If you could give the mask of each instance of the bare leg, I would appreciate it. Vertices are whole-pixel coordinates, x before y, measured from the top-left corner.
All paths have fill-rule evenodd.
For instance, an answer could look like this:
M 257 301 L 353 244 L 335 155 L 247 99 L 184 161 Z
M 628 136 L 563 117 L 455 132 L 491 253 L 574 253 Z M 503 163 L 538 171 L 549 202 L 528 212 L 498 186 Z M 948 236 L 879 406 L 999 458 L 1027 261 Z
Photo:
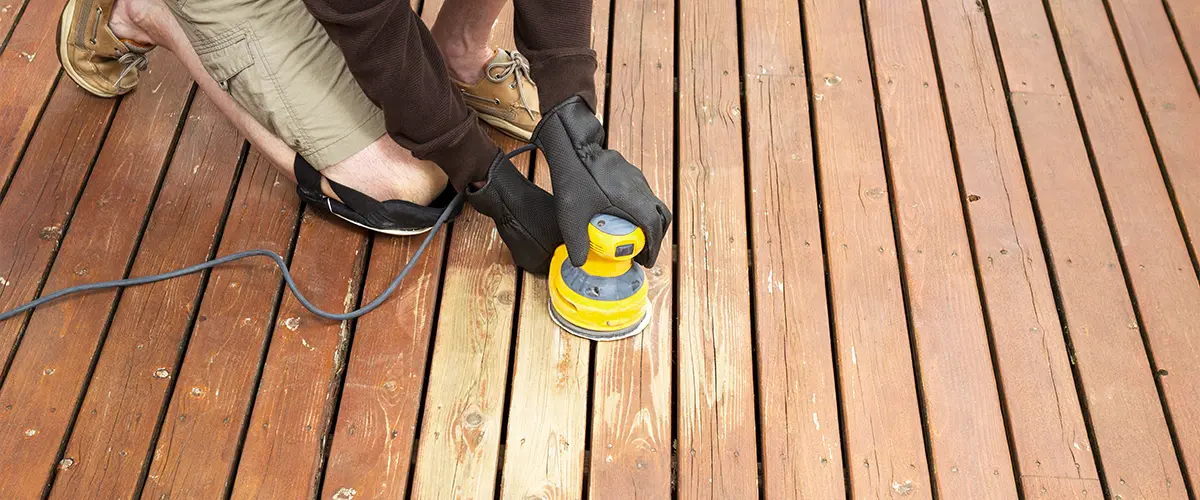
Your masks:
M 503 7 L 510 0 L 446 0 L 439 12 L 436 21 L 430 31 L 436 41 L 446 61 L 450 76 L 461 82 L 472 83 L 481 79 L 484 75 L 484 68 L 493 56 L 493 49 L 488 45 L 492 28 Z
M 195 51 L 171 11 L 159 0 L 117 0 L 110 26 L 117 36 L 145 43 L 156 44 L 177 56 L 205 94 L 221 111 L 274 166 L 294 181 L 293 162 L 296 154 L 285 142 L 266 129 L 219 87 L 204 69 Z M 379 200 L 400 199 L 427 205 L 444 189 L 448 178 L 433 162 L 418 160 L 388 137 L 384 136 L 367 147 L 344 160 L 323 170 L 324 176 Z M 325 186 L 325 195 L 337 198 L 331 190 Z

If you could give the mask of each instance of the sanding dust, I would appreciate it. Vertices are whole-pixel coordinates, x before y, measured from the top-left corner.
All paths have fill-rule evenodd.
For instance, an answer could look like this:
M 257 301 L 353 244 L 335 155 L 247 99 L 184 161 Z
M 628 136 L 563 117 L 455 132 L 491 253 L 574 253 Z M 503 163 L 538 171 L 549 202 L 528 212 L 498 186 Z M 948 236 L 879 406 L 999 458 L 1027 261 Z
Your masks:
M 0 286 L 8 287 L 11 283 L 4 278 L 5 277 L 0 277 Z
M 334 500 L 353 500 L 357 492 L 354 488 L 344 488 L 339 489 L 331 498 Z
M 300 325 L 300 317 L 292 317 L 288 318 L 284 321 L 284 326 L 291 331 L 297 331 Z

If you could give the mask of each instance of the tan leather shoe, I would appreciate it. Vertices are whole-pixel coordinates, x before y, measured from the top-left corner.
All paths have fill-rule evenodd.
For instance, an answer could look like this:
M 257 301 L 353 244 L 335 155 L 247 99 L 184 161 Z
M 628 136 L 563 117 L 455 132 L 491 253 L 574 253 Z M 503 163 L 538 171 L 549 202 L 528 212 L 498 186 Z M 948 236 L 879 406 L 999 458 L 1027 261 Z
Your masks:
M 61 17 L 58 32 L 58 57 L 67 75 L 86 91 L 101 97 L 114 97 L 128 92 L 136 86 L 139 80 L 138 71 L 146 68 L 147 62 L 145 53 L 155 48 L 129 40 L 123 40 L 114 35 L 108 24 L 111 17 L 115 0 L 68 0 Z
M 497 49 L 495 55 L 485 68 L 485 76 L 473 85 L 455 81 L 462 92 L 465 102 L 477 112 L 482 120 L 501 131 L 517 139 L 528 142 L 533 132 L 541 118 L 536 85 L 529 77 L 529 62 L 519 53 L 515 51 L 510 53 L 502 49 Z

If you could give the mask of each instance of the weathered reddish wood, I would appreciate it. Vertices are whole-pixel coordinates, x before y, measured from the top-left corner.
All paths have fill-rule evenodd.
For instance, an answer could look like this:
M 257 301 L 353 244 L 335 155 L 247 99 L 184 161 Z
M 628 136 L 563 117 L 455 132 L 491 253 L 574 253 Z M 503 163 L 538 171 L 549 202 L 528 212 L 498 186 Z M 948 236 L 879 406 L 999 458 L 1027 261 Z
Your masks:
M 547 307 L 549 297 L 547 281 L 526 271 L 523 276 L 512 382 L 501 490 L 501 498 L 526 499 L 582 498 L 586 433 L 589 417 L 587 413 L 591 342 L 564 332 L 550 318 Z M 609 35 L 610 0 L 596 0 L 593 5 L 591 45 L 597 54 L 598 65 L 595 75 L 598 111 L 604 109 L 604 87 Z M 545 189 L 551 190 L 549 167 L 544 155 L 538 155 L 534 168 L 535 181 Z
M 675 214 L 679 256 L 678 339 L 678 487 L 681 498 L 752 496 L 757 489 L 757 440 L 756 435 L 747 241 L 748 237 L 743 170 L 736 1 L 708 0 L 678 4 L 678 65 L 678 127 L 679 199 Z
M 1200 141 L 1195 140 L 1200 124 L 1200 98 L 1161 3 L 1142 0 L 1109 0 L 1109 5 L 1158 148 L 1173 190 L 1175 203 L 1187 230 L 1183 237 L 1190 242 L 1193 257 L 1200 246 Z M 1162 324 L 1163 331 L 1182 336 L 1171 340 L 1152 334 L 1151 340 L 1163 390 L 1192 486 L 1200 484 L 1200 404 L 1194 396 L 1200 391 L 1200 373 L 1195 358 L 1198 353 L 1186 343 L 1200 335 L 1200 329 L 1193 320 L 1179 324 Z M 1193 318 L 1200 314 L 1194 287 L 1184 285 L 1178 267 L 1188 268 L 1176 249 L 1175 259 L 1176 269 L 1170 282 L 1191 289 L 1190 293 L 1164 295 L 1175 305 L 1165 304 L 1158 307 L 1181 307 L 1175 310 L 1165 309 L 1178 321 L 1189 315 Z M 1190 37 L 1200 35 L 1200 4 L 1192 3 L 1186 21 L 1194 24 L 1179 27 L 1181 32 L 1187 30 Z M 1137 282 L 1168 284 L 1157 275 L 1147 275 L 1139 263 L 1130 270 Z M 1170 270 L 1164 261 L 1153 267 L 1159 272 Z M 1143 318 L 1149 328 L 1151 315 L 1143 311 Z M 1155 308 L 1154 304 L 1145 304 L 1143 308 Z
M 318 494 L 327 431 L 332 422 L 351 335 L 350 321 L 337 322 L 324 320 L 308 312 L 289 291 L 285 296 L 278 312 L 239 463 L 232 498 L 304 498 Z M 366 254 L 367 233 L 311 206 L 305 213 L 291 265 L 293 274 L 305 295 L 314 305 L 331 312 L 347 312 L 356 308 Z M 197 386 L 189 390 L 193 396 L 204 397 L 205 387 Z
M 250 411 L 250 398 L 267 335 L 281 288 L 280 272 L 274 263 L 263 258 L 215 269 L 211 274 L 182 365 L 176 374 L 175 390 L 159 432 L 142 494 L 146 498 L 174 497 L 179 498 L 207 497 L 228 487 L 241 432 Z M 250 150 L 222 239 L 220 256 L 248 249 L 265 248 L 286 255 L 296 230 L 299 203 L 294 185 L 275 170 L 267 159 Z
M 325 478 L 322 499 L 352 494 L 366 498 L 402 498 L 407 487 L 426 366 L 426 362 L 446 239 L 443 234 L 436 237 L 394 296 L 376 311 L 360 319 L 357 323 Z M 364 301 L 378 296 L 409 260 L 422 240 L 424 236 L 405 238 L 375 238 L 365 288 Z
M 1200 3 L 1184 0 L 1163 0 L 1163 4 L 1172 18 L 1174 27 L 1178 32 L 1182 48 L 1185 56 L 1192 65 L 1193 70 L 1200 70 L 1197 66 L 1200 61 Z M 1200 81 L 1196 80 L 1197 75 L 1193 74 L 1193 80 L 1199 88 Z
M 974 267 L 943 110 L 922 0 L 865 2 L 880 110 L 882 117 L 895 206 L 894 210 L 904 264 L 903 277 L 907 285 L 911 333 L 921 373 L 922 403 L 928 431 L 932 474 L 938 494 L 947 498 L 1018 498 Z
M 155 86 L 161 84 L 159 92 L 139 92 L 130 96 L 117 114 L 71 222 L 73 229 L 65 236 L 46 283 L 46 290 L 57 290 L 71 286 L 123 277 L 135 250 L 161 176 L 187 104 L 191 82 L 175 60 L 161 57 L 157 62 L 164 71 L 149 77 Z M 42 307 L 32 314 L 0 393 L 0 428 L 9 430 L 0 435 L 0 449 L 10 450 L 0 456 L 0 476 L 11 478 L 0 483 L 0 497 L 21 498 L 41 494 L 48 485 L 55 459 L 80 400 L 89 369 L 102 343 L 118 292 L 106 291 L 73 297 Z M 163 219 L 181 212 L 153 217 L 153 230 L 142 258 L 136 260 L 133 271 L 140 274 L 163 271 L 158 264 L 171 269 L 170 249 L 159 246 L 162 239 L 171 240 L 176 222 Z M 190 195 L 191 166 L 175 165 L 157 201 L 159 208 L 183 203 Z M 179 172 L 186 167 L 186 180 Z
M 810 58 L 810 84 L 812 88 L 825 234 L 843 412 L 850 494 L 854 497 L 884 497 L 929 498 L 932 493 L 919 412 L 893 231 L 888 189 L 876 119 L 874 95 L 859 4 L 833 0 L 806 0 L 803 5 Z
M 1194 485 L 1200 481 L 1200 394 L 1200 326 L 1200 285 L 1154 150 L 1103 1 L 1049 2 L 1051 10 L 1104 193 L 1151 352 L 1161 380 L 1166 408 L 1170 414 L 1182 459 L 1195 465 L 1189 476 Z M 1187 81 L 1187 71 L 1159 2 L 1113 0 L 1113 16 L 1123 28 L 1130 67 L 1142 77 L 1137 80 L 1162 154 L 1162 161 L 1177 190 L 1184 222 L 1200 227 L 1200 141 L 1195 140 L 1200 120 L 1200 98 Z M 1185 495 L 1185 489 L 1177 482 L 1160 496 Z M 1113 494 L 1146 494 L 1146 490 L 1116 487 Z M 1158 475 L 1174 480 L 1173 467 L 1168 466 Z M 1179 105 L 1168 114 L 1160 98 Z M 1144 35 L 1151 29 L 1160 29 L 1154 41 Z M 1110 455 L 1101 442 L 1101 461 Z M 1176 117 L 1187 121 L 1168 122 Z M 1170 450 L 1170 441 L 1161 444 Z
M 1058 287 L 1064 320 L 1069 331 L 1077 367 L 1109 494 L 1131 498 L 1181 498 L 1187 495 L 1126 285 L 1096 182 L 1057 55 L 1054 37 L 1041 2 L 1024 0 L 989 4 L 1016 119 Z M 1139 265 L 1160 269 L 1172 260 L 1172 251 L 1150 257 L 1129 244 L 1130 234 L 1144 239 L 1150 233 L 1155 247 L 1179 244 L 1178 224 L 1165 232 L 1156 200 L 1126 193 L 1149 190 L 1153 180 L 1165 198 L 1161 177 L 1155 168 L 1152 179 L 1146 179 L 1145 163 L 1137 153 L 1149 148 L 1141 119 L 1107 123 L 1096 116 L 1096 105 L 1115 110 L 1122 98 L 1134 107 L 1132 95 L 1116 96 L 1117 85 L 1129 86 L 1123 71 L 1119 81 L 1106 80 L 1112 94 L 1097 94 L 1083 79 L 1076 83 L 1081 108 L 1090 121 L 1088 128 L 1101 176 L 1123 168 L 1143 179 L 1107 177 L 1105 184 L 1113 215 L 1134 278 L 1140 273 Z M 1074 65 L 1071 72 L 1095 71 L 1101 60 L 1082 60 L 1065 37 L 1063 51 Z M 1076 452 L 1091 453 L 1092 449 L 1081 436 L 1072 445 Z M 1119 127 L 1121 140 L 1108 144 L 1112 136 L 1104 127 Z M 1146 224 L 1146 228 L 1131 227 L 1126 218 L 1138 212 L 1137 224 Z M 1102 39 L 1093 37 L 1087 44 L 1100 44 Z M 1152 327 L 1151 334 L 1167 334 Z M 1156 273 L 1168 276 L 1173 269 Z M 1140 206 L 1131 207 L 1134 198 Z
M 34 134 L 24 158 L 27 168 L 21 169 L 14 177 L 0 208 L 0 310 L 9 310 L 34 299 L 63 236 L 63 229 L 71 219 L 80 193 L 113 115 L 115 101 L 94 98 L 72 83 L 56 89 L 49 102 L 38 132 Z M 0 360 L 9 360 L 29 313 L 0 324 Z
M 647 270 L 652 323 L 640 336 L 620 341 L 595 345 L 593 411 L 591 415 L 590 498 L 669 498 L 671 491 L 672 461 L 672 406 L 673 286 L 673 238 L 668 233 L 656 267 Z M 674 197 L 674 120 L 672 104 L 674 81 L 674 2 L 657 0 L 648 2 L 619 0 L 613 5 L 612 48 L 612 82 L 608 120 L 608 146 L 621 152 L 631 162 L 641 167 L 653 191 L 670 206 Z
M 1169 177 L 1180 213 L 1189 231 L 1193 249 L 1200 239 L 1200 160 L 1200 141 L 1194 140 L 1200 127 L 1200 96 L 1161 1 L 1145 0 L 1110 0 L 1106 3 L 1110 8 L 1139 95 L 1166 173 Z M 1061 24 L 1074 26 L 1093 22 L 1102 4 L 1088 4 L 1087 15 L 1074 14 L 1074 10 L 1064 11 L 1064 15 L 1076 17 Z M 1176 414 L 1172 404 L 1173 420 L 1187 419 L 1188 423 L 1200 421 L 1200 413 Z M 1102 37 L 1104 30 L 1088 25 L 1088 32 Z M 1200 461 L 1200 449 L 1189 453 L 1193 462 Z M 1110 44 L 1104 51 L 1110 61 L 1113 51 Z M 1200 32 L 1200 26 L 1179 27 Z M 1192 2 L 1194 12 L 1200 12 L 1200 4 Z M 1200 24 L 1200 14 L 1194 21 Z M 1128 96 L 1128 91 L 1122 91 L 1121 95 Z M 1196 475 L 1192 481 L 1200 480 Z
M 763 485 L 767 498 L 844 498 L 846 494 L 829 319 L 814 164 L 800 12 L 798 2 L 769 0 L 742 11 L 749 153 L 755 291 L 755 316 L 758 365 L 758 398 L 761 422 Z
M 89 497 L 124 498 L 133 497 L 148 457 L 151 438 L 155 433 L 168 388 L 186 340 L 201 285 L 201 275 L 195 275 L 127 290 L 122 297 L 54 480 L 51 497 L 67 499 Z M 132 275 L 138 276 L 168 271 L 205 260 L 214 249 L 220 225 L 234 187 L 233 182 L 244 140 L 203 95 L 198 95 L 192 105 L 165 184 L 164 193 L 184 189 L 176 199 L 161 199 L 149 226 Z
M 25 7 L 27 0 L 6 0 L 0 4 L 0 55 L 5 47 L 4 43 L 15 26 L 18 16 Z
M 374 312 L 358 320 L 341 395 L 331 450 L 325 472 L 323 498 L 356 496 L 363 498 L 402 498 L 407 488 L 423 386 L 438 289 L 443 263 L 446 234 L 437 235 L 394 296 Z M 375 237 L 364 290 L 363 302 L 378 296 L 411 258 L 424 236 L 405 238 Z
M 1090 498 L 1094 498 L 1101 490 L 1092 454 L 1074 449 L 1074 443 L 1087 435 L 1034 215 L 984 11 L 956 0 L 931 0 L 929 11 L 959 164 L 959 168 L 974 240 L 974 246 L 1010 428 L 1010 436 L 1025 498 Z
M 10 178 L 23 148 L 48 97 L 61 68 L 56 57 L 56 36 L 60 15 L 66 0 L 43 0 L 32 2 L 25 10 L 20 22 L 14 29 L 7 45 L 0 54 L 0 116 L 0 187 Z M 64 78 L 63 85 L 74 85 L 69 78 Z M 3 0 L 0 10 L 11 0 Z

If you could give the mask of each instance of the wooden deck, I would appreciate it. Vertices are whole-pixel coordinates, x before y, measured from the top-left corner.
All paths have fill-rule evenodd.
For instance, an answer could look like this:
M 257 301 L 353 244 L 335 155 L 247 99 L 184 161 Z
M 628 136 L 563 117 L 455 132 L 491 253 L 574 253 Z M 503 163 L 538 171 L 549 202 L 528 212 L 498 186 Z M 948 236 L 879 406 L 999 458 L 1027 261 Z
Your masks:
M 304 312 L 267 261 L 249 262 L 170 282 L 64 300 L 0 325 L 0 498 L 105 498 L 675 498 L 1188 499 L 1200 493 L 1200 296 L 1196 248 L 1200 229 L 1200 2 L 1185 0 L 596 0 L 594 39 L 610 144 L 636 163 L 677 215 L 662 264 L 651 271 L 654 325 L 639 338 L 597 345 L 564 334 L 547 318 L 545 280 L 516 271 L 487 219 L 469 209 L 435 244 L 395 299 L 354 324 L 325 322 Z M 199 92 L 170 54 L 158 50 L 139 90 L 121 100 L 92 99 L 61 74 L 53 46 L 61 0 L 0 0 L 0 311 L 65 286 L 164 271 L 244 249 L 268 248 L 287 255 L 306 294 L 325 309 L 349 309 L 376 296 L 414 251 L 415 239 L 372 237 L 309 208 Z M 548 187 L 545 160 L 526 154 L 517 163 Z M 497 29 L 497 43 L 512 46 L 507 15 Z M 421 15 L 432 21 L 442 1 L 424 0 Z

